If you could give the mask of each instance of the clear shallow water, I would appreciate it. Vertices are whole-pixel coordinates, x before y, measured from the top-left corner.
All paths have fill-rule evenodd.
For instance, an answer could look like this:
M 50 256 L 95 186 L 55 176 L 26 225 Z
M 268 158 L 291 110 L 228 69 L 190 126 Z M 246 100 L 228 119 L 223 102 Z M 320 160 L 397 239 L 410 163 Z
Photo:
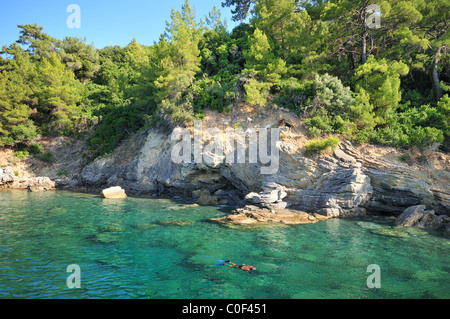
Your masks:
M 227 214 L 232 209 L 217 207 L 186 207 L 174 201 L 158 199 L 128 198 L 124 200 L 105 200 L 95 195 L 66 192 L 29 193 L 22 191 L 1 191 L 0 196 L 0 298 L 450 298 L 450 240 L 435 233 L 413 228 L 394 228 L 392 219 L 375 217 L 372 221 L 365 220 L 333 219 L 313 224 L 252 229 L 230 229 L 207 220 Z M 66 284 L 67 268 L 72 263 L 81 267 L 81 289 L 69 289 Z M 217 259 L 229 259 L 234 262 L 257 265 L 258 272 L 250 274 L 240 270 L 216 266 Z M 381 272 L 381 289 L 368 289 L 366 282 L 369 275 L 366 271 L 369 264 L 379 264 Z M 161 220 L 186 220 L 194 222 L 184 226 L 161 225 Z

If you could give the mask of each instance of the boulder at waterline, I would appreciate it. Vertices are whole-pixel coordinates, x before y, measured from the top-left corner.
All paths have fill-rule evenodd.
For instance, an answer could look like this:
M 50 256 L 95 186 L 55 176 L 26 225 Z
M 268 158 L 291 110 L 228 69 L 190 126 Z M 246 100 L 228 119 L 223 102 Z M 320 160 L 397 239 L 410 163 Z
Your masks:
M 425 205 L 415 205 L 417 206 L 412 206 L 404 210 L 398 217 L 395 223 L 400 226 L 412 226 L 421 218 L 424 211 L 426 207 Z
M 116 186 L 112 187 L 102 190 L 101 195 L 105 198 L 111 199 L 115 199 L 126 198 L 127 196 L 124 189 L 123 189 L 119 186 Z
M 436 215 L 433 210 L 425 210 L 426 206 L 424 205 L 415 205 L 417 206 L 412 206 L 404 210 L 398 217 L 396 221 L 396 225 L 400 226 L 415 227 L 438 229 L 446 228 L 450 223 L 450 218 L 446 215 Z

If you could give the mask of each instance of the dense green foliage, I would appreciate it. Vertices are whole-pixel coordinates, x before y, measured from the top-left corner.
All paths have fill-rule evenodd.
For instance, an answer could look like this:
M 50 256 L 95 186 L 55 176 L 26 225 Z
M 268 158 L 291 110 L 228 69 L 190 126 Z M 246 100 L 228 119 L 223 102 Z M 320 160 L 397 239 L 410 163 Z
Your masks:
M 144 46 L 133 40 L 125 47 L 114 46 L 98 49 L 82 40 L 68 37 L 62 40 L 52 38 L 36 25 L 19 25 L 20 36 L 17 42 L 3 47 L 0 56 L 0 146 L 14 147 L 23 157 L 27 148 L 32 154 L 43 153 L 32 141 L 38 134 L 55 135 L 89 134 L 90 152 L 85 156 L 94 157 L 109 152 L 122 140 L 137 130 L 152 125 L 168 127 L 173 123 L 190 124 L 195 118 L 202 118 L 205 108 L 227 113 L 239 102 L 268 107 L 276 105 L 293 111 L 300 116 L 312 136 L 318 138 L 324 132 L 341 134 L 345 138 L 361 143 L 366 142 L 425 149 L 439 144 L 446 151 L 450 146 L 450 69 L 448 28 L 450 7 L 449 0 L 386 0 L 377 2 L 380 12 L 374 12 L 370 7 L 376 2 L 366 0 L 351 1 L 347 0 L 314 1 L 309 0 L 225 0 L 222 5 L 231 7 L 236 21 L 249 20 L 229 31 L 215 6 L 204 21 L 196 19 L 193 9 L 187 0 L 180 11 L 173 10 L 159 41 L 151 46 Z M 379 26 L 367 24 L 379 18 Z

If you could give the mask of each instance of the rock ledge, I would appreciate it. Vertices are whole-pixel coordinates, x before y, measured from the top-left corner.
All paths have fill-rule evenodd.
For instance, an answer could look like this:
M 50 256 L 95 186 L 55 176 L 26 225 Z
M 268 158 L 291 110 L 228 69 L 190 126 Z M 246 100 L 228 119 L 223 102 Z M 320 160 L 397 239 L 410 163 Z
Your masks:
M 245 225 L 294 225 L 311 223 L 330 218 L 319 214 L 311 214 L 301 211 L 286 209 L 270 210 L 272 209 L 258 207 L 253 205 L 246 205 L 245 207 L 236 209 L 229 215 L 219 218 L 215 218 L 210 220 L 224 224 Z

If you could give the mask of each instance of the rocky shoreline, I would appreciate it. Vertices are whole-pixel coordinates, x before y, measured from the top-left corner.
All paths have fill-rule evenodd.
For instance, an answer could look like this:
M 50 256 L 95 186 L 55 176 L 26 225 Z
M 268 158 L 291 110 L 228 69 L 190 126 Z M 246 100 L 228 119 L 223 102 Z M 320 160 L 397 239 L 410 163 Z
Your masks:
M 100 194 L 103 189 L 119 186 L 129 195 L 175 198 L 193 200 L 202 205 L 230 205 L 237 208 L 232 214 L 215 221 L 220 223 L 249 225 L 280 224 L 284 225 L 313 222 L 329 218 L 339 218 L 375 215 L 393 216 L 397 218 L 407 210 L 420 205 L 422 217 L 417 217 L 418 227 L 430 227 L 448 230 L 450 207 L 450 158 L 445 154 L 436 155 L 443 160 L 433 162 L 426 167 L 401 162 L 382 148 L 369 145 L 357 146 L 346 140 L 341 141 L 332 155 L 305 155 L 306 134 L 299 129 L 281 131 L 286 138 L 276 143 L 279 154 L 279 167 L 275 174 L 261 174 L 262 163 L 229 164 L 215 156 L 212 161 L 204 161 L 212 155 L 204 151 L 202 163 L 174 163 L 171 159 L 171 153 L 176 141 L 172 140 L 170 134 L 159 129 L 151 128 L 135 134 L 121 144 L 111 153 L 91 161 L 81 158 L 83 143 L 60 139 L 51 151 L 61 155 L 63 161 L 35 169 L 30 177 L 16 176 L 11 168 L 3 166 L 0 172 L 0 188 L 14 188 L 35 191 L 53 189 L 78 190 Z M 295 118 L 287 113 L 277 114 L 255 112 L 251 129 L 273 125 L 281 115 L 294 124 Z M 235 118 L 214 114 L 206 117 L 203 122 L 204 130 L 209 126 L 225 130 L 233 122 L 243 121 L 236 114 Z M 248 157 L 248 145 L 244 144 L 244 148 Z M 201 143 L 206 144 L 210 142 L 204 138 Z M 79 145 L 77 149 L 70 145 Z M 67 169 L 67 174 L 60 174 Z
M 56 183 L 49 178 L 44 176 L 44 177 L 21 178 L 17 178 L 14 172 L 11 167 L 6 167 L 4 168 L 0 168 L 0 189 L 18 189 L 27 190 L 31 192 L 35 192 L 53 190 L 56 188 Z
M 240 204 L 244 203 L 244 206 L 233 210 L 231 214 L 218 218 L 211 219 L 211 221 L 216 222 L 227 227 L 234 228 L 264 226 L 286 226 L 313 223 L 332 218 L 359 217 L 368 215 L 364 214 L 351 214 L 339 216 L 334 216 L 331 214 L 310 213 L 294 209 L 285 208 L 285 203 L 281 205 L 277 205 L 286 195 L 282 187 L 278 185 L 272 185 L 275 189 L 271 191 L 264 191 L 259 194 L 250 192 Z M 412 227 L 425 228 L 442 231 L 444 235 L 450 236 L 450 217 L 446 214 L 436 214 L 435 211 L 426 209 L 426 205 L 416 205 L 407 208 L 399 215 L 395 219 L 395 227 Z M 15 179 L 11 167 L 0 169 L 0 189 L 11 189 L 26 190 L 30 192 L 36 192 L 53 190 L 57 189 L 56 184 L 47 177 L 37 177 L 26 180 L 19 180 Z M 101 190 L 83 187 L 72 188 L 62 187 L 62 189 L 100 194 L 103 198 L 111 198 L 118 199 L 128 197 L 120 186 L 116 186 Z M 202 205 L 221 204 L 209 202 L 202 203 L 201 196 L 206 196 L 204 191 L 195 193 L 202 195 L 196 198 Z M 132 195 L 142 195 L 142 192 L 132 192 Z M 175 196 L 176 199 L 184 199 L 178 196 Z M 198 206 L 198 204 L 186 205 L 189 206 Z M 192 198 L 185 198 L 185 200 L 192 200 Z M 251 202 L 254 204 L 245 204 L 247 202 Z M 217 200 L 216 196 L 211 200 Z M 152 197 L 156 197 L 153 193 Z

